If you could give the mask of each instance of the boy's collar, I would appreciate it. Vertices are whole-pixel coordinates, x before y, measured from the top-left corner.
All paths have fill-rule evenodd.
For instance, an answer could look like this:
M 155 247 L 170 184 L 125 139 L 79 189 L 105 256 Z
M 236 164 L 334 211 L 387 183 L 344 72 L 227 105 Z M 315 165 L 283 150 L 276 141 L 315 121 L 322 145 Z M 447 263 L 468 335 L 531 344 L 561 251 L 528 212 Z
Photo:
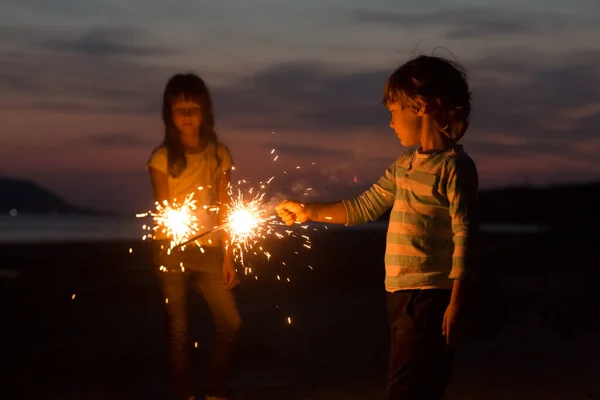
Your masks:
M 453 144 L 448 147 L 441 149 L 434 150 L 429 152 L 424 152 L 422 151 L 422 147 L 417 148 L 415 151 L 416 156 L 425 157 L 445 152 L 455 150 L 460 150 L 462 149 L 462 145 L 458 144 Z

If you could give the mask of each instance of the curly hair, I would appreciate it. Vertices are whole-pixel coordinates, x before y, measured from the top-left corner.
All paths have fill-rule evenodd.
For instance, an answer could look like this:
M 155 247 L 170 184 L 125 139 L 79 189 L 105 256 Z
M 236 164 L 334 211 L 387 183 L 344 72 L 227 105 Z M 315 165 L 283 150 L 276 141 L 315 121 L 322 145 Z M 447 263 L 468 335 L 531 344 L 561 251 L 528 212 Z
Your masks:
M 469 117 L 471 110 L 471 94 L 468 87 L 465 71 L 458 63 L 439 57 L 421 55 L 407 62 L 394 71 L 389 77 L 385 85 L 383 99 L 383 104 L 388 105 L 397 101 L 402 107 L 407 107 L 416 113 L 424 108 L 426 114 L 431 115 L 436 126 L 442 135 L 455 142 L 463 137 L 469 125 Z

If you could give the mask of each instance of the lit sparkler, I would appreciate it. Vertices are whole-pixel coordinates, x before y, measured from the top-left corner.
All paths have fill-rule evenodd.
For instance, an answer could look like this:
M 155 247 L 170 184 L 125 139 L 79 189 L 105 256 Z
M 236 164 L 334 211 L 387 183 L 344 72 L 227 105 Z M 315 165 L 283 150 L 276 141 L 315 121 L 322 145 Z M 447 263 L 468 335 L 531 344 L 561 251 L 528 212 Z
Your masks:
M 198 243 L 199 239 L 218 231 L 224 230 L 227 234 L 226 248 L 231 248 L 234 256 L 234 260 L 240 262 L 245 268 L 246 274 L 253 270 L 244 265 L 247 257 L 251 255 L 258 256 L 264 255 L 268 261 L 273 257 L 263 243 L 268 237 L 283 239 L 289 237 L 297 238 L 305 243 L 301 245 L 309 250 L 312 246 L 309 236 L 305 234 L 298 234 L 285 226 L 283 222 L 279 221 L 274 210 L 274 204 L 270 205 L 265 199 L 264 189 L 275 179 L 274 175 L 265 182 L 260 182 L 254 187 L 247 188 L 250 183 L 245 180 L 241 180 L 236 183 L 234 196 L 234 185 L 230 184 L 228 190 L 231 200 L 225 207 L 225 219 L 222 224 L 200 232 L 195 211 L 198 207 L 192 193 L 182 203 L 172 202 L 156 203 L 156 211 L 136 215 L 140 217 L 152 216 L 155 222 L 152 228 L 144 225 L 143 229 L 154 230 L 155 234 L 144 235 L 143 239 L 163 237 L 170 239 L 170 244 L 163 249 L 163 253 L 169 254 L 179 249 L 184 249 L 188 245 L 195 243 L 200 247 L 200 251 L 204 252 L 203 247 Z M 203 209 L 217 210 L 222 205 L 203 205 Z M 274 149 L 270 152 L 274 162 L 279 158 Z M 300 225 L 301 229 L 308 230 L 309 225 Z M 312 188 L 306 188 L 305 197 Z M 165 267 L 160 267 L 162 271 L 167 271 Z M 283 267 L 287 264 L 282 262 Z M 197 189 L 202 190 L 203 186 Z
M 251 251 L 258 242 L 274 232 L 277 225 L 281 224 L 275 220 L 276 216 L 273 212 L 269 212 L 268 208 L 264 201 L 264 193 L 257 194 L 249 200 L 245 200 L 242 191 L 238 188 L 238 195 L 232 199 L 231 203 L 227 205 L 227 214 L 225 224 L 225 229 L 229 236 L 229 241 L 227 246 L 233 246 L 234 259 L 239 260 L 243 266 L 244 260 L 243 253 Z M 269 259 L 271 255 L 260 247 L 260 251 Z
M 222 224 L 200 233 L 196 211 L 198 207 L 192 193 L 184 199 L 181 203 L 165 201 L 161 203 L 156 202 L 156 209 L 136 216 L 141 217 L 151 216 L 155 223 L 151 226 L 143 225 L 142 229 L 150 232 L 144 235 L 142 239 L 169 239 L 170 243 L 164 251 L 168 254 L 177 249 L 183 249 L 189 244 L 194 243 L 198 244 L 200 252 L 205 252 L 197 240 L 216 231 L 225 230 L 228 235 L 226 245 L 228 249 L 231 245 L 235 260 L 240 262 L 244 267 L 246 274 L 252 274 L 252 267 L 244 265 L 244 256 L 252 254 L 258 257 L 261 252 L 269 262 L 272 256 L 262 242 L 270 236 L 280 239 L 291 237 L 297 238 L 304 241 L 303 247 L 310 249 L 312 245 L 309 236 L 302 234 L 298 235 L 277 218 L 274 208 L 265 201 L 265 194 L 263 190 L 276 178 L 273 176 L 265 182 L 260 182 L 256 190 L 252 187 L 247 190 L 242 190 L 240 185 L 249 183 L 244 180 L 237 181 L 237 196 L 233 195 L 233 185 L 228 186 L 229 194 L 232 200 L 226 205 L 225 220 Z M 205 210 L 218 211 L 218 206 L 210 205 L 202 205 Z M 277 161 L 279 157 L 273 148 L 271 152 L 273 162 Z M 290 277 L 284 278 L 277 274 L 277 280 L 291 282 Z M 312 188 L 305 188 L 302 196 L 308 196 Z M 170 271 L 164 266 L 160 266 L 160 271 L 166 272 Z M 308 230 L 309 225 L 300 225 L 301 229 Z M 292 318 L 288 315 L 287 323 L 292 325 Z M 181 271 L 186 271 L 182 263 L 180 264 Z M 165 303 L 169 304 L 169 299 L 165 298 Z M 300 165 L 295 167 L 296 171 L 300 169 Z M 280 262 L 285 267 L 287 262 Z M 134 251 L 130 247 L 129 254 Z M 283 174 L 289 174 L 284 169 Z M 202 186 L 197 190 L 204 190 Z M 307 265 L 312 270 L 313 266 Z M 294 254 L 299 255 L 298 250 Z M 74 293 L 71 299 L 75 299 Z M 196 341 L 195 347 L 199 346 Z
M 183 244 L 187 242 L 189 238 L 197 234 L 199 230 L 198 226 L 196 212 L 197 206 L 192 193 L 186 197 L 182 203 L 178 203 L 175 199 L 171 204 L 166 200 L 161 203 L 156 202 L 156 211 L 149 211 L 146 213 L 135 215 L 139 217 L 153 216 L 154 224 L 153 230 L 156 231 L 170 239 L 169 251 L 176 247 L 184 247 Z M 148 234 L 143 237 L 144 240 L 147 237 L 152 238 L 157 235 Z

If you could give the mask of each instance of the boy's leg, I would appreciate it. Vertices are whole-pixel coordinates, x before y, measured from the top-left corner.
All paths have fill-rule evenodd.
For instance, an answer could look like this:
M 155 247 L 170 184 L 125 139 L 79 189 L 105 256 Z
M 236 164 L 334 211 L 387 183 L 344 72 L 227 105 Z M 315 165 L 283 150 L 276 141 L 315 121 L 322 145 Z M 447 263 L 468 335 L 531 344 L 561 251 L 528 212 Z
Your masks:
M 185 273 L 181 272 L 157 272 L 162 294 L 165 300 L 164 308 L 165 322 L 167 334 L 171 370 L 174 387 L 176 395 L 176 399 L 188 399 L 191 392 L 190 382 L 189 341 L 189 334 L 187 308 L 187 283 Z
M 451 292 L 447 290 L 430 289 L 426 290 L 405 290 L 392 293 L 387 293 L 388 315 L 390 325 L 391 341 L 390 359 L 387 395 L 387 400 L 438 400 L 442 398 L 452 370 L 453 352 L 446 344 L 442 331 L 443 316 L 448 305 Z
M 238 334 L 241 325 L 241 321 L 233 293 L 226 289 L 220 264 L 216 272 L 193 272 L 193 285 L 200 290 L 210 309 L 215 325 L 216 333 L 209 368 L 207 395 L 218 397 L 226 397 L 227 383 L 234 356 Z M 222 264 L 222 258 L 216 257 Z

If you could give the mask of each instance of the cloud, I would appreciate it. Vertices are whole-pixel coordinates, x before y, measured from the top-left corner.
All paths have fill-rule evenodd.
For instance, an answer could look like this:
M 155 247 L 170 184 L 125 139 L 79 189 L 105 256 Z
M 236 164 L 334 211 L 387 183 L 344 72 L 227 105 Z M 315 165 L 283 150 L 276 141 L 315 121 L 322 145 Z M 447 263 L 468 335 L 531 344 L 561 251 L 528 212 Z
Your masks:
M 513 151 L 534 151 L 539 147 L 561 151 L 567 142 L 594 138 L 600 129 L 600 120 L 597 113 L 597 99 L 600 92 L 600 74 L 595 66 L 600 62 L 600 51 L 577 52 L 564 54 L 562 60 L 550 59 L 541 55 L 529 53 L 526 57 L 517 50 L 513 50 L 510 62 L 505 55 L 490 56 L 481 61 L 475 61 L 469 64 L 474 92 L 474 107 L 473 124 L 468 134 L 499 132 L 528 139 L 528 146 L 513 146 Z M 500 74 L 506 78 L 495 80 L 488 77 Z M 579 114 L 571 110 L 582 110 Z
M 346 149 L 334 148 L 329 148 L 313 145 L 292 144 L 277 142 L 263 143 L 262 148 L 267 149 L 276 149 L 277 154 L 290 155 L 304 157 L 310 156 L 317 157 L 336 157 L 347 158 L 354 157 L 354 153 Z
M 509 35 L 530 34 L 536 32 L 536 28 L 524 22 L 493 20 L 485 21 L 478 20 L 480 21 L 472 21 L 468 23 L 468 26 L 452 28 L 445 36 L 450 39 L 463 39 L 478 38 L 505 35 Z
M 465 62 L 474 96 L 472 127 L 467 136 L 476 135 L 492 136 L 496 134 L 536 139 L 541 136 L 552 139 L 562 138 L 566 130 L 574 137 L 588 137 L 598 131 L 597 100 L 600 87 L 596 66 L 600 61 L 600 51 L 565 53 L 560 58 L 536 53 L 514 47 L 494 50 Z M 233 130 L 305 131 L 307 137 L 322 136 L 325 132 L 333 138 L 342 136 L 347 132 L 362 132 L 364 136 L 387 134 L 388 113 L 380 103 L 384 83 L 393 68 L 353 72 L 341 71 L 323 63 L 306 61 L 273 65 L 258 72 L 223 85 L 211 86 L 216 105 L 216 114 L 219 125 Z M 166 80 L 175 70 L 168 65 L 157 65 L 126 53 L 127 44 L 114 51 L 112 57 L 96 57 L 94 51 L 58 52 L 52 48 L 36 52 L 39 41 L 30 35 L 23 35 L 28 38 L 22 51 L 0 58 L 0 103 L 6 108 L 26 108 L 51 110 L 74 113 L 135 113 L 156 116 L 160 108 L 160 93 Z M 120 28 L 100 30 L 92 30 L 85 34 L 89 39 L 73 43 L 115 42 L 130 31 Z M 489 138 L 478 145 L 492 150 L 501 145 Z M 513 151 L 529 149 L 528 142 L 520 146 L 510 145 Z M 346 154 L 334 154 L 331 145 L 327 152 L 333 157 L 344 157 Z M 144 36 L 140 30 L 133 35 Z M 41 74 L 39 65 L 45 65 Z
M 571 148 L 576 154 L 582 154 L 592 156 L 597 158 L 600 153 L 600 139 L 588 139 L 584 140 L 578 141 L 572 143 Z M 600 171 L 599 173 L 599 179 L 600 177 Z
M 509 184 L 528 182 L 535 185 L 568 181 L 583 181 L 598 180 L 600 176 L 600 171 L 596 165 L 568 154 L 547 152 L 542 150 L 535 153 L 523 154 L 496 154 L 481 159 L 477 164 L 480 176 L 485 176 L 487 182 L 484 186 L 503 186 Z
M 137 147 L 141 146 L 146 147 L 156 142 L 152 141 L 131 133 L 121 132 L 123 133 L 117 133 L 97 134 L 85 136 L 86 141 L 94 145 L 114 147 Z
M 50 40 L 40 43 L 44 49 L 64 51 L 102 57 L 111 56 L 119 56 L 123 57 L 138 56 L 165 56 L 177 54 L 176 50 L 172 48 L 160 46 L 152 46 L 139 43 L 146 36 L 145 32 L 135 29 L 123 27 L 112 27 L 108 28 L 96 28 L 85 31 L 75 38 Z
M 597 113 L 597 100 L 600 93 L 600 74 L 596 67 L 600 61 L 600 51 L 566 52 L 559 57 L 515 48 L 495 49 L 494 54 L 485 54 L 465 62 L 473 95 L 473 111 L 470 128 L 465 138 L 467 149 L 481 159 L 494 155 L 506 155 L 518 157 L 543 152 L 562 154 L 573 142 L 594 138 L 600 130 L 600 120 Z M 225 88 L 217 88 L 215 94 L 225 112 L 217 112 L 218 118 L 238 127 L 250 126 L 267 130 L 306 129 L 305 138 L 319 144 L 325 152 L 332 148 L 348 149 L 353 145 L 343 140 L 347 131 L 362 132 L 362 147 L 368 146 L 369 131 L 377 129 L 376 135 L 388 135 L 386 111 L 379 105 L 380 91 L 388 71 L 370 71 L 354 73 L 336 72 L 316 63 L 305 63 L 294 65 L 279 65 Z M 598 169 L 594 160 L 586 153 L 580 161 Z M 365 165 L 366 159 L 353 158 L 353 162 Z M 389 150 L 373 148 L 371 155 Z M 314 150 L 299 148 L 298 153 L 309 153 Z M 341 154 L 331 159 L 344 159 Z M 329 144 L 336 137 L 339 142 Z M 319 134 L 310 136 L 311 130 Z
M 227 142 L 245 141 L 249 148 L 241 148 L 233 157 L 251 160 L 258 146 L 274 147 L 297 158 L 311 156 L 336 164 L 351 163 L 345 171 L 322 171 L 329 179 L 346 185 L 356 176 L 365 182 L 388 165 L 397 149 L 383 144 L 382 138 L 389 138 L 388 113 L 380 103 L 384 82 L 394 67 L 353 71 L 338 69 L 324 62 L 306 60 L 274 64 L 247 76 L 210 86 L 215 100 L 218 126 L 221 132 L 233 132 Z M 462 60 L 468 73 L 474 101 L 471 127 L 465 138 L 465 146 L 478 162 L 487 163 L 494 159 L 500 165 L 513 156 L 521 167 L 529 155 L 544 154 L 548 156 L 530 159 L 558 163 L 554 155 L 563 154 L 578 158 L 578 165 L 560 162 L 562 174 L 575 173 L 592 175 L 599 169 L 593 152 L 577 152 L 572 142 L 592 143 L 600 128 L 598 98 L 600 91 L 600 50 L 545 53 L 515 46 L 511 47 L 495 47 Z M 168 77 L 177 70 L 164 59 L 154 62 L 153 56 L 146 57 L 143 50 L 127 54 L 125 47 L 146 42 L 147 38 L 126 41 L 120 49 L 83 50 L 77 47 L 60 48 L 40 46 L 41 36 L 34 31 L 22 36 L 23 42 L 0 54 L 0 106 L 7 110 L 15 109 L 50 110 L 93 118 L 97 115 L 136 114 L 145 117 L 159 118 L 160 93 Z M 90 143 L 118 147 L 148 145 L 132 136 L 107 134 L 89 138 Z M 50 42 L 89 43 L 94 42 L 62 31 L 49 38 Z M 110 34 L 99 35 L 107 42 L 128 34 L 115 27 Z M 277 131 L 277 138 L 266 134 L 263 141 L 253 143 L 261 132 Z M 496 167 L 488 165 L 486 171 L 497 171 Z M 98 57 L 101 52 L 112 55 Z M 247 156 L 237 155 L 248 151 Z
M 500 132 L 486 131 L 485 135 L 477 136 L 471 140 L 472 142 L 484 144 L 495 145 L 502 146 L 506 148 L 511 147 L 519 147 L 527 144 L 530 140 L 525 137 L 507 134 Z
M 341 72 L 333 69 L 324 64 L 315 62 L 277 64 L 254 75 L 228 85 L 214 88 L 214 96 L 218 109 L 218 118 L 234 118 L 253 128 L 271 129 L 296 128 L 342 132 L 349 129 L 372 128 L 386 122 L 387 112 L 381 104 L 381 100 L 384 84 L 391 70 L 381 70 L 357 72 Z
M 600 102 L 591 102 L 593 103 L 586 104 L 581 107 L 574 107 L 565 109 L 562 113 L 562 117 L 569 119 L 594 118 L 600 115 Z
M 582 16 L 578 18 L 571 15 L 566 16 L 558 13 L 544 12 L 531 12 L 505 7 L 457 7 L 449 9 L 443 9 L 425 13 L 412 13 L 372 10 L 359 10 L 351 13 L 351 18 L 355 21 L 368 24 L 380 24 L 406 30 L 410 30 L 445 27 L 447 39 L 484 39 L 493 37 L 553 33 L 558 31 L 567 30 L 575 26 L 587 25 L 591 27 L 600 22 L 597 17 Z
M 82 34 L 83 38 L 74 38 L 75 33 L 48 31 L 33 29 L 15 28 L 20 35 L 20 39 L 13 37 L 9 50 L 0 51 L 0 89 L 2 93 L 0 104 L 7 109 L 48 110 L 87 113 L 158 113 L 161 89 L 175 68 L 154 64 L 144 56 L 174 53 L 175 50 L 159 47 L 134 44 L 144 39 L 144 32 L 118 28 L 109 28 L 98 30 L 90 30 Z M 127 31 L 137 40 L 128 42 Z

